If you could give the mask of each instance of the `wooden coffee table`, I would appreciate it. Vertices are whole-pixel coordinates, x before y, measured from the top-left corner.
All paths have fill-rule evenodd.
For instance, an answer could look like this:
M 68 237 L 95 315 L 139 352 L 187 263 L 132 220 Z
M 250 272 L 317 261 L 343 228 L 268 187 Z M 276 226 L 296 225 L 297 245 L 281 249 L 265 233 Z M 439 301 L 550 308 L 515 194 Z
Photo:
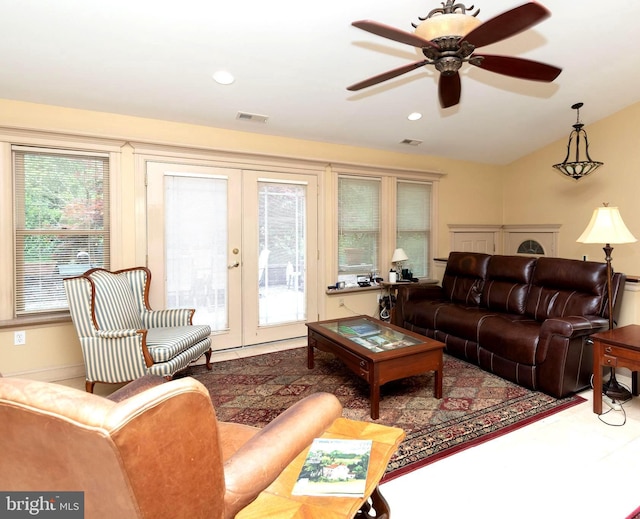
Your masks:
M 371 419 L 379 419 L 380 386 L 388 382 L 431 371 L 435 371 L 434 398 L 442 398 L 443 343 L 367 316 L 360 316 L 307 323 L 308 331 L 308 369 L 314 368 L 314 348 L 331 353 L 342 360 L 351 371 L 370 384 Z

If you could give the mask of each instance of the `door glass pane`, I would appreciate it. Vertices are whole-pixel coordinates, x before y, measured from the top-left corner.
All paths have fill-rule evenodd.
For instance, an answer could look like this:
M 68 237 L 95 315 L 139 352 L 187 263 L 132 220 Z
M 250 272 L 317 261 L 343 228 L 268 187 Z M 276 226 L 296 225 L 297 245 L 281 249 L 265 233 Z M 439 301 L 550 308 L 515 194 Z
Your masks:
M 227 248 L 228 231 L 227 218 L 227 179 L 215 178 L 167 175 L 165 179 L 165 214 L 166 284 L 168 308 L 196 308 L 193 324 L 209 324 L 215 332 L 229 328 L 228 303 Z
M 306 320 L 306 256 L 306 185 L 259 181 L 258 186 L 258 203 L 259 207 L 258 228 L 258 254 L 259 326 Z

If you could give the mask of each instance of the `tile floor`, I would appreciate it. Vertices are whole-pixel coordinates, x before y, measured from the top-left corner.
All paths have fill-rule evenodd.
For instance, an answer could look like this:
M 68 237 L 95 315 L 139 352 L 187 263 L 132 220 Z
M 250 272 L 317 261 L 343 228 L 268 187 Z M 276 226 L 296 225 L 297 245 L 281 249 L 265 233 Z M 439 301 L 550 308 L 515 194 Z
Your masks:
M 586 519 L 599 518 L 624 519 L 640 505 L 640 482 L 635 478 L 640 460 L 640 398 L 636 397 L 622 406 L 624 411 L 613 411 L 601 416 L 602 421 L 592 411 L 592 393 L 589 389 L 581 394 L 587 401 L 503 436 L 436 462 L 383 484 L 380 489 L 390 505 L 393 519 L 406 519 L 434 517 L 445 519 L 479 518 L 496 519 Z M 214 359 L 218 361 L 241 357 L 249 352 L 237 350 L 214 354 Z M 84 390 L 84 379 L 72 379 L 60 382 Z M 251 349 L 251 354 L 265 353 L 282 347 L 265 346 Z M 109 393 L 113 388 L 100 383 L 96 387 L 96 394 Z
M 390 505 L 394 519 L 429 517 L 448 519 L 468 518 L 513 519 L 605 518 L 624 519 L 640 505 L 640 484 L 636 478 L 640 456 L 640 398 L 636 397 L 623 405 L 627 423 L 619 427 L 606 425 L 592 411 L 592 391 L 580 393 L 588 401 L 493 440 L 439 461 L 382 485 L 380 489 Z M 601 419 L 612 424 L 621 424 L 625 421 L 623 411 L 611 411 Z

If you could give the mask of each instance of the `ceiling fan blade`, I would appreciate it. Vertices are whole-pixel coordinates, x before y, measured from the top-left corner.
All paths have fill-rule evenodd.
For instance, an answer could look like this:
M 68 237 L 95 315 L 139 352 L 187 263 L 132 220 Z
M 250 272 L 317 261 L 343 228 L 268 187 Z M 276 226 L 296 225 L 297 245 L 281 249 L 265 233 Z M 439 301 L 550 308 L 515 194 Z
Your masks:
M 529 2 L 492 18 L 483 23 L 461 39 L 478 48 L 484 46 L 503 40 L 527 29 L 535 25 L 550 16 L 551 13 L 543 6 L 534 2 Z
M 385 81 L 401 75 L 423 66 L 429 62 L 426 59 L 408 64 L 367 79 L 347 87 L 347 90 L 352 91 L 356 91 Z
M 439 48 L 440 47 L 430 41 L 408 32 L 370 20 L 362 20 L 351 23 L 356 27 L 376 35 L 402 43 L 420 48 L 429 47 Z
M 457 105 L 459 103 L 461 92 L 461 81 L 458 72 L 453 73 L 455 74 L 447 75 L 441 74 L 438 83 L 438 93 L 441 107 L 446 108 Z
M 484 59 L 479 63 L 471 63 L 480 68 L 496 73 L 522 79 L 545 82 L 551 82 L 557 78 L 563 69 L 554 66 L 539 62 L 520 58 L 504 56 L 490 55 L 476 56 Z

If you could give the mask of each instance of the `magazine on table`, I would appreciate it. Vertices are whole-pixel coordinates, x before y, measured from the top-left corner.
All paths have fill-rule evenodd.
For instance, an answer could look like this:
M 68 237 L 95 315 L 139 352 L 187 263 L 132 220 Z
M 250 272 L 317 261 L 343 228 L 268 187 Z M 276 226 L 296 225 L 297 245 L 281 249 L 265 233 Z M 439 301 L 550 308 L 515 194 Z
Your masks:
M 368 468 L 372 445 L 372 440 L 316 438 L 312 444 L 303 466 L 292 491 L 292 495 L 364 497 Z

